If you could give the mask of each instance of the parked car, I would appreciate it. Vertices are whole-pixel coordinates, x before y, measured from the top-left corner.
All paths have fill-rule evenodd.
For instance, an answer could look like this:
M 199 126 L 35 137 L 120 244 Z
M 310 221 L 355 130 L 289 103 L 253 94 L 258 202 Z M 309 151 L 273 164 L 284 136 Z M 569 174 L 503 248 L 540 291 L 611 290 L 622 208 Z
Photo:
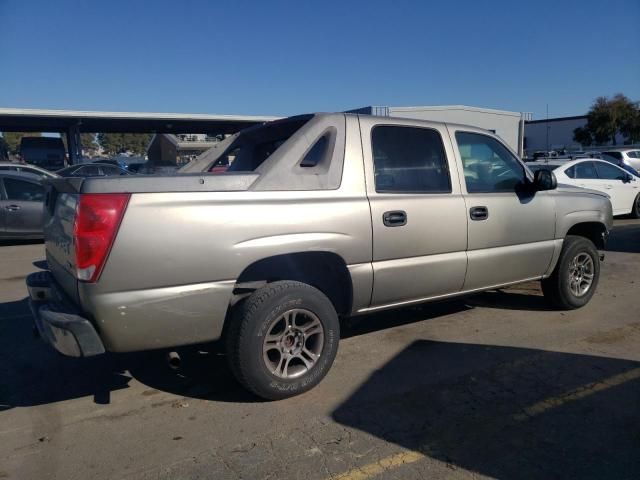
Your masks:
M 5 161 L 7 162 L 0 162 L 0 172 L 18 172 L 30 174 L 40 179 L 51 178 L 57 177 L 57 174 L 33 165 L 23 163 L 13 162 Z
M 148 162 L 136 162 L 138 163 L 134 163 L 128 164 L 127 169 L 130 172 L 135 174 L 142 173 L 147 173 L 149 169 L 149 165 Z
M 635 175 L 605 160 L 591 159 L 580 159 L 575 161 L 565 162 L 550 162 L 546 164 L 538 164 L 527 163 L 527 166 L 533 170 L 544 168 L 553 170 L 559 183 L 577 186 L 603 192 L 610 196 L 614 216 L 630 214 L 634 218 L 640 218 L 640 176 Z
M 45 190 L 38 178 L 29 173 L 0 171 L 0 239 L 37 239 L 43 237 L 43 205 L 45 194 Z
M 22 137 L 20 147 L 20 157 L 23 162 L 35 165 L 46 170 L 55 171 L 65 167 L 66 165 L 66 154 L 64 145 L 60 137 Z
M 73 165 L 58 171 L 57 174 L 62 177 L 97 177 L 106 176 L 131 175 L 128 171 L 112 164 L 94 163 L 86 164 Z
M 111 165 L 116 166 L 124 170 L 128 170 L 128 164 L 123 160 L 119 158 L 112 158 L 108 159 L 101 159 L 98 161 L 93 163 L 107 164 Z
M 630 173 L 635 176 L 640 176 L 640 173 L 633 167 L 629 163 L 625 163 L 625 160 L 619 156 L 612 156 L 608 154 L 604 153 L 598 156 L 593 158 L 598 158 L 609 162 L 614 164 Z
M 637 171 L 640 171 L 640 149 L 636 148 L 622 148 L 624 149 L 610 150 L 604 151 L 601 153 L 609 156 L 621 161 L 626 165 L 630 166 Z
M 567 163 L 567 161 L 557 160 L 549 160 L 551 161 L 539 162 L 525 162 L 526 166 L 534 173 L 540 170 L 545 170 L 550 172 Z
M 593 297 L 599 278 L 601 253 L 612 224 L 611 202 L 604 193 L 571 187 L 558 188 L 552 172 L 538 171 L 534 176 L 498 136 L 474 127 L 406 119 L 350 114 L 313 114 L 284 119 L 248 128 L 178 175 L 145 177 L 87 178 L 80 182 L 62 178 L 47 181 L 51 188 L 45 212 L 46 249 L 50 271 L 34 273 L 26 279 L 36 324 L 44 339 L 65 355 L 82 356 L 172 347 L 224 339 L 230 366 L 241 384 L 266 399 L 286 398 L 308 390 L 322 380 L 334 361 L 340 337 L 340 318 L 467 294 L 526 281 L 541 280 L 544 294 L 558 309 L 580 308 Z M 217 160 L 234 155 L 226 173 L 208 173 Z

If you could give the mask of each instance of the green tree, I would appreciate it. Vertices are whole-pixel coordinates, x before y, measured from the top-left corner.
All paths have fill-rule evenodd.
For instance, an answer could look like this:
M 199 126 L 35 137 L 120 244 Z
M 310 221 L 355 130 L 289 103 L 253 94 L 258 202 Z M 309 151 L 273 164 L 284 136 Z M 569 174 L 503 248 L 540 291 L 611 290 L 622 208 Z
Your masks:
M 623 116 L 621 120 L 620 129 L 621 134 L 627 139 L 628 143 L 633 144 L 640 142 L 640 101 L 633 104 L 633 108 L 629 108 L 625 109 Z
M 579 127 L 573 130 L 573 139 L 581 145 L 584 146 L 589 146 L 593 143 L 593 139 L 589 130 L 586 126 L 584 127 Z
M 26 137 L 41 136 L 41 133 L 37 132 L 3 132 L 3 137 L 8 149 L 9 153 L 17 154 L 19 149 L 21 138 Z
M 4 137 L 0 136 L 0 161 L 5 161 L 8 157 L 8 146 L 6 141 Z
M 588 120 L 587 127 L 597 144 L 604 144 L 610 142 L 615 145 L 615 136 L 618 129 L 615 121 L 614 114 L 610 101 L 605 97 L 597 97 L 588 114 Z
M 97 142 L 104 149 L 107 154 L 112 155 L 129 152 L 139 155 L 143 155 L 145 152 L 152 135 L 148 134 L 120 133 L 97 133 Z
M 96 139 L 96 134 L 92 133 L 81 133 L 81 139 L 82 150 L 86 152 L 87 151 L 92 153 L 96 151 L 98 147 L 95 141 Z
M 616 94 L 613 98 L 599 97 L 595 100 L 588 113 L 588 119 L 586 127 L 574 129 L 574 140 L 584 145 L 589 145 L 594 142 L 598 144 L 605 144 L 610 143 L 616 146 L 616 135 L 621 134 L 628 142 L 632 143 L 640 139 L 640 108 L 637 102 L 633 102 L 627 97 L 622 94 Z
M 95 152 L 99 146 L 95 143 L 96 137 L 96 133 L 80 133 L 80 139 L 83 151 Z M 66 151 L 68 152 L 68 149 L 66 132 L 60 132 L 60 136 L 63 142 Z

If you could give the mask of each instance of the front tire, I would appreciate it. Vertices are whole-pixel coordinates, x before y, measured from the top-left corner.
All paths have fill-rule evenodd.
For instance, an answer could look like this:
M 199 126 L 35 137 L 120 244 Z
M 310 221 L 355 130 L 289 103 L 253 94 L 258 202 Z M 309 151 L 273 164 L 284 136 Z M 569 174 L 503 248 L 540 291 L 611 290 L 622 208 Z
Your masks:
M 322 380 L 330 368 L 336 356 L 339 339 L 339 320 L 333 304 L 321 291 L 307 284 L 293 281 L 277 281 L 259 289 L 234 308 L 227 337 L 227 351 L 230 367 L 239 382 L 248 390 L 265 399 L 276 400 L 295 396 L 311 389 Z
M 594 295 L 599 279 L 600 271 L 599 256 L 595 245 L 588 239 L 583 237 L 570 235 L 565 238 L 558 262 L 551 276 L 542 280 L 542 289 L 545 296 L 555 308 L 566 310 L 579 308 L 587 304 Z

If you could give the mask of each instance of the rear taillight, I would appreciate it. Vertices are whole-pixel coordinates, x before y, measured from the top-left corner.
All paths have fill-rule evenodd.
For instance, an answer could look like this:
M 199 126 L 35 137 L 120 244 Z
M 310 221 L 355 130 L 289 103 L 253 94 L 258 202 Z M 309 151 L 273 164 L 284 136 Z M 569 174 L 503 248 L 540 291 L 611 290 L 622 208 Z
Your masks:
M 78 204 L 74 228 L 74 235 L 76 266 L 76 275 L 79 281 L 95 282 L 99 277 L 116 235 L 131 194 L 82 194 Z

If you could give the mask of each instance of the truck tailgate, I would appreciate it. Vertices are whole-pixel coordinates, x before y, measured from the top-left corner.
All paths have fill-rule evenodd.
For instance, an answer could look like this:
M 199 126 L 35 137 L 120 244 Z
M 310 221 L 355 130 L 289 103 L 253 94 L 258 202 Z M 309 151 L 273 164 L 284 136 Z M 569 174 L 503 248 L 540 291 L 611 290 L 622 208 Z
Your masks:
M 79 198 L 78 189 L 80 179 L 54 179 L 48 181 L 47 194 L 44 212 L 44 232 L 47 264 L 57 282 L 65 293 L 74 303 L 78 304 L 78 282 L 76 278 L 75 271 L 74 225 L 77 206 Z

